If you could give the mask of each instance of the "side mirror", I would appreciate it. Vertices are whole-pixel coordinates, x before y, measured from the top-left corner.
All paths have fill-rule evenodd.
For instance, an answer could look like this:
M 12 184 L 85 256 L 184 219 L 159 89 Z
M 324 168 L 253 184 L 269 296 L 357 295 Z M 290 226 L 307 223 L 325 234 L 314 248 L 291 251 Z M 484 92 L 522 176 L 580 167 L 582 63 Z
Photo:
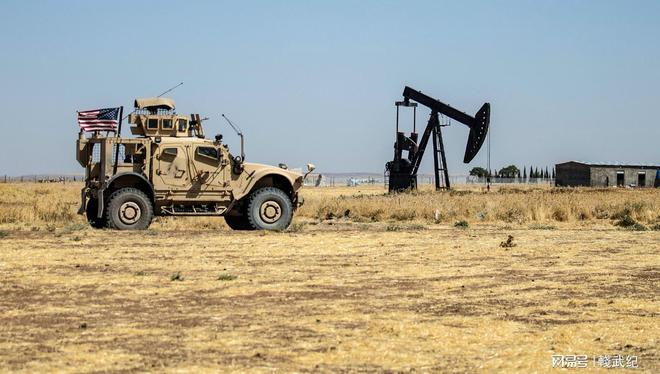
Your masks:
M 311 172 L 315 170 L 315 165 L 310 163 L 308 164 L 307 165 L 307 170 L 308 170 L 303 177 L 303 179 L 307 177 Z

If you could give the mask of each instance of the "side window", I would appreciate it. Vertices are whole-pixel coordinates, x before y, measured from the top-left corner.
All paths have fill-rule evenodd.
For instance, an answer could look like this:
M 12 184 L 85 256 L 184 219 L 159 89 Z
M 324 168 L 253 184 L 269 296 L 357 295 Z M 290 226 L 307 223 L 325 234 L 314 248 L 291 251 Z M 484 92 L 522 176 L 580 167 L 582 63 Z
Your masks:
M 168 130 L 173 128 L 173 124 L 171 119 L 163 119 L 162 122 L 162 129 L 164 130 Z
M 158 119 L 153 118 L 149 118 L 151 119 L 148 119 L 147 126 L 148 129 L 158 129 Z
M 181 132 L 187 131 L 187 120 L 185 119 L 178 119 L 178 131 Z
M 165 148 L 162 153 L 164 155 L 175 157 L 177 156 L 178 149 L 173 147 L 171 148 Z
M 203 147 L 199 146 L 196 150 L 197 155 L 201 156 L 206 159 L 216 161 L 218 161 L 218 155 L 219 157 L 218 151 L 216 148 L 212 147 Z

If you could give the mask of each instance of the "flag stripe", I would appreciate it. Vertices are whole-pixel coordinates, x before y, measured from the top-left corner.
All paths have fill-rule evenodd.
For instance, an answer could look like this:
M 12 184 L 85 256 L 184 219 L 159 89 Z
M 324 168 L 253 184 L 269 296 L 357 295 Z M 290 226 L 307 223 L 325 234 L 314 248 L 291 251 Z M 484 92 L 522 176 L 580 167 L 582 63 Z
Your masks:
M 103 109 L 99 109 L 83 111 L 78 111 L 78 123 L 80 128 L 85 131 L 114 131 L 118 123 L 119 112 L 119 108 L 105 108 Z

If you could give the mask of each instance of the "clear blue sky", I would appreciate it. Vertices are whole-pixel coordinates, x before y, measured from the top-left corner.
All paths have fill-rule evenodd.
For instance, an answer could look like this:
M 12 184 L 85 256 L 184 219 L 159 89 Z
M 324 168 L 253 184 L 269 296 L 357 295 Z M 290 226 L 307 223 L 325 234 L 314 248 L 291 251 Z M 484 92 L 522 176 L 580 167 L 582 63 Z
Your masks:
M 473 115 L 485 100 L 492 104 L 492 167 L 508 165 L 548 165 L 569 160 L 660 163 L 660 1 L 228 1 L 3 1 L 0 5 L 0 83 L 1 135 L 0 140 L 0 174 L 63 173 L 82 171 L 74 159 L 74 143 L 77 133 L 75 110 L 122 105 L 130 107 L 135 97 L 153 96 L 183 80 L 185 84 L 172 94 L 180 113 L 200 113 L 211 117 L 207 124 L 207 135 L 222 132 L 235 150 L 239 142 L 219 117 L 223 112 L 243 127 L 247 137 L 247 159 L 269 163 L 286 162 L 293 167 L 314 161 L 321 171 L 381 171 L 391 157 L 394 138 L 394 105 L 407 84 Z M 450 171 L 459 175 L 473 166 L 485 166 L 485 147 L 470 165 L 461 164 L 468 130 L 456 122 L 444 131 Z M 420 108 L 418 119 L 424 124 L 429 111 Z M 429 159 L 422 169 L 431 170 Z

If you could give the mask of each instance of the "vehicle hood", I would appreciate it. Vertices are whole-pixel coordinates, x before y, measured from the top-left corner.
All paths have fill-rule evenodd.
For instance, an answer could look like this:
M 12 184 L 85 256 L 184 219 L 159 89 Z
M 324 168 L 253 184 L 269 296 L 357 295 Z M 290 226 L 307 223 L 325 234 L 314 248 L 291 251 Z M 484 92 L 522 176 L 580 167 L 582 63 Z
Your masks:
M 245 162 L 243 165 L 245 172 L 249 173 L 253 173 L 262 175 L 271 174 L 278 174 L 283 176 L 290 180 L 292 184 L 299 178 L 302 178 L 303 174 L 302 173 L 269 165 L 254 163 Z

